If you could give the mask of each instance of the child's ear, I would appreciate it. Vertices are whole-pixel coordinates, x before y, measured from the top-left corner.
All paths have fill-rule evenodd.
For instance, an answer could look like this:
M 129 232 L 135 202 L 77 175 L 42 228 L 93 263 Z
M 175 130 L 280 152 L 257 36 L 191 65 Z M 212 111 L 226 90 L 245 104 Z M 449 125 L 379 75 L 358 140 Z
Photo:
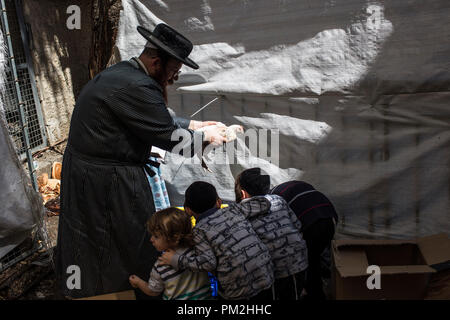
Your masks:
M 245 190 L 241 190 L 241 195 L 242 199 L 244 199 L 248 198 L 248 194 Z
M 222 201 L 219 197 L 216 201 L 216 207 L 220 209 L 222 204 Z

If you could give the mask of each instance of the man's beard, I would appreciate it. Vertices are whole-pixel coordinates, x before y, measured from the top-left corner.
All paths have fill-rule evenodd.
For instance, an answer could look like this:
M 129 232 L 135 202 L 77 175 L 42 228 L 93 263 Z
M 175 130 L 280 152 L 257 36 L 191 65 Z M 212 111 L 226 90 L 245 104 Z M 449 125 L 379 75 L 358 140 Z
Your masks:
M 167 87 L 168 84 L 172 84 L 174 82 L 172 81 L 171 81 L 172 83 L 169 83 L 162 79 L 163 78 L 162 74 L 159 74 L 159 75 L 155 77 L 155 79 L 160 86 L 162 87 L 163 93 L 163 97 L 166 104 L 167 106 L 168 102 L 168 98 Z
M 163 96 L 166 106 L 168 103 L 168 99 L 167 86 L 162 86 L 163 88 Z

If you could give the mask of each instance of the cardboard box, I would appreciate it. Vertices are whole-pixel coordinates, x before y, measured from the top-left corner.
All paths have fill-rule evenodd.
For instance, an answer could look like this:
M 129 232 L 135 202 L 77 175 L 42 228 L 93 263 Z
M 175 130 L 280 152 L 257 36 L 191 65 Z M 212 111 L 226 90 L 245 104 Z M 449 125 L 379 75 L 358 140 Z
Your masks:
M 431 267 L 436 270 L 436 273 L 432 274 L 425 298 L 428 299 L 450 300 L 450 240 L 448 236 L 444 234 L 440 234 L 429 238 L 427 251 L 435 252 L 435 256 L 429 256 L 430 264 Z M 441 251 L 441 255 L 436 252 L 437 250 Z
M 432 275 L 425 298 L 427 300 L 450 300 L 450 269 L 446 270 L 439 271 Z
M 365 300 L 380 299 L 430 299 L 440 299 L 446 294 L 450 285 L 448 275 L 445 271 L 450 268 L 450 240 L 446 234 L 438 234 L 432 236 L 420 238 L 416 240 L 333 240 L 332 245 L 332 289 L 334 298 L 339 300 L 346 299 L 361 299 Z M 380 267 L 380 279 L 381 289 L 368 289 L 367 280 L 372 274 L 367 272 L 367 266 L 376 265 Z M 436 283 L 435 290 L 429 291 L 429 283 Z
M 75 300 L 136 300 L 136 298 L 134 290 L 127 290 L 129 291 L 125 291 L 107 294 L 89 297 L 77 299 Z

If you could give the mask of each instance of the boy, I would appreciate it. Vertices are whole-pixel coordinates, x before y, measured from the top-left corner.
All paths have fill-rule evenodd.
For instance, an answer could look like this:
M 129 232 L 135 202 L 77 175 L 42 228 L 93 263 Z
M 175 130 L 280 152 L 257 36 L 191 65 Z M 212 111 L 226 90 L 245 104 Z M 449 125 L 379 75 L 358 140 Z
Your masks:
M 307 244 L 309 265 L 305 287 L 307 294 L 306 299 L 317 300 L 323 300 L 326 298 L 322 284 L 322 274 L 326 277 L 330 278 L 330 273 L 329 269 L 321 270 L 321 261 L 326 249 L 330 247 L 335 231 L 335 226 L 338 220 L 338 215 L 331 201 L 323 194 L 317 190 L 311 185 L 302 181 L 288 181 L 273 188 L 270 193 L 279 195 L 284 198 L 296 215 L 302 224 L 302 231 Z M 332 258 L 327 257 L 329 261 Z
M 225 299 L 243 299 L 256 300 L 272 298 L 271 289 L 274 280 L 273 273 L 273 267 L 268 249 L 261 241 L 241 211 L 241 205 L 233 204 L 226 208 L 219 209 L 222 203 L 214 186 L 206 182 L 198 181 L 190 185 L 186 191 L 184 205 L 186 212 L 196 218 L 196 224 L 193 230 L 195 247 L 193 251 L 180 255 L 170 250 L 166 251 L 160 259 L 163 263 L 172 265 L 175 269 L 182 268 L 187 268 L 193 271 L 207 271 L 215 273 L 219 284 L 219 295 Z M 252 206 L 254 212 L 267 211 L 271 203 L 265 199 L 258 199 L 248 203 L 247 207 Z
M 271 202 L 270 210 L 259 215 L 247 216 L 254 229 L 262 241 L 268 248 L 274 264 L 274 274 L 275 278 L 274 289 L 276 300 L 299 300 L 302 292 L 305 280 L 308 264 L 306 243 L 300 231 L 301 227 L 301 223 L 297 218 L 284 199 L 276 195 L 268 195 L 270 187 L 270 177 L 267 175 L 261 175 L 261 168 L 253 168 L 244 171 L 236 177 L 235 188 L 236 201 L 243 206 L 252 201 L 259 199 L 267 199 Z
M 129 277 L 130 284 L 135 288 L 139 288 L 141 291 L 150 296 L 157 296 L 161 294 L 164 300 L 200 300 L 211 299 L 210 282 L 206 272 L 192 272 L 188 270 L 175 270 L 169 267 L 160 265 L 156 262 L 151 272 L 148 282 L 135 275 Z M 148 230 L 151 235 L 151 241 L 156 250 L 160 252 L 170 249 L 181 253 L 188 252 L 193 245 L 191 220 L 187 213 L 177 208 L 170 207 L 159 211 L 153 214 L 148 221 L 147 226 Z

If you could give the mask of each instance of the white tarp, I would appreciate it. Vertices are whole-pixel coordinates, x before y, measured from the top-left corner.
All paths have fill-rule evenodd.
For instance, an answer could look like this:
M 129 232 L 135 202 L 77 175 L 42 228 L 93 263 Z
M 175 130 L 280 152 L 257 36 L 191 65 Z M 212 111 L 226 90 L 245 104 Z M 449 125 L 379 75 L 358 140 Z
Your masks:
M 193 181 L 202 180 L 212 182 L 225 200 L 234 200 L 234 176 L 243 169 L 258 165 L 271 175 L 273 185 L 296 178 L 307 181 L 326 194 L 334 202 L 340 216 L 338 234 L 352 236 L 407 238 L 441 232 L 450 233 L 450 111 L 449 107 L 450 95 L 450 4 L 444 0 L 425 2 L 419 0 L 379 1 L 353 0 L 309 0 L 242 1 L 204 0 L 192 1 L 170 0 L 124 0 L 116 46 L 122 60 L 139 54 L 146 42 L 135 30 L 139 24 L 151 29 L 162 20 L 193 40 L 194 50 L 190 57 L 201 66 L 197 71 L 183 67 L 178 90 L 170 89 L 169 106 L 180 116 L 188 117 L 201 106 L 219 95 L 220 99 L 195 116 L 196 120 L 218 120 L 226 124 L 241 124 L 247 129 L 279 129 L 279 163 L 272 163 L 257 155 L 251 156 L 252 164 L 208 164 L 214 174 L 205 172 L 199 167 L 168 153 L 168 164 L 162 168 L 173 204 L 182 205 L 185 188 Z M 216 160 L 226 157 L 220 153 L 212 157 Z
M 0 96 L 0 204 L 0 259 L 22 242 L 30 234 L 32 230 L 43 218 L 43 208 L 40 197 L 33 189 L 31 185 L 31 180 L 29 176 L 22 167 L 20 163 L 15 149 L 9 136 L 4 113 L 2 100 Z M 3 41 L 4 37 L 0 29 L 0 88 L 3 92 L 5 75 L 4 72 L 7 62 Z

